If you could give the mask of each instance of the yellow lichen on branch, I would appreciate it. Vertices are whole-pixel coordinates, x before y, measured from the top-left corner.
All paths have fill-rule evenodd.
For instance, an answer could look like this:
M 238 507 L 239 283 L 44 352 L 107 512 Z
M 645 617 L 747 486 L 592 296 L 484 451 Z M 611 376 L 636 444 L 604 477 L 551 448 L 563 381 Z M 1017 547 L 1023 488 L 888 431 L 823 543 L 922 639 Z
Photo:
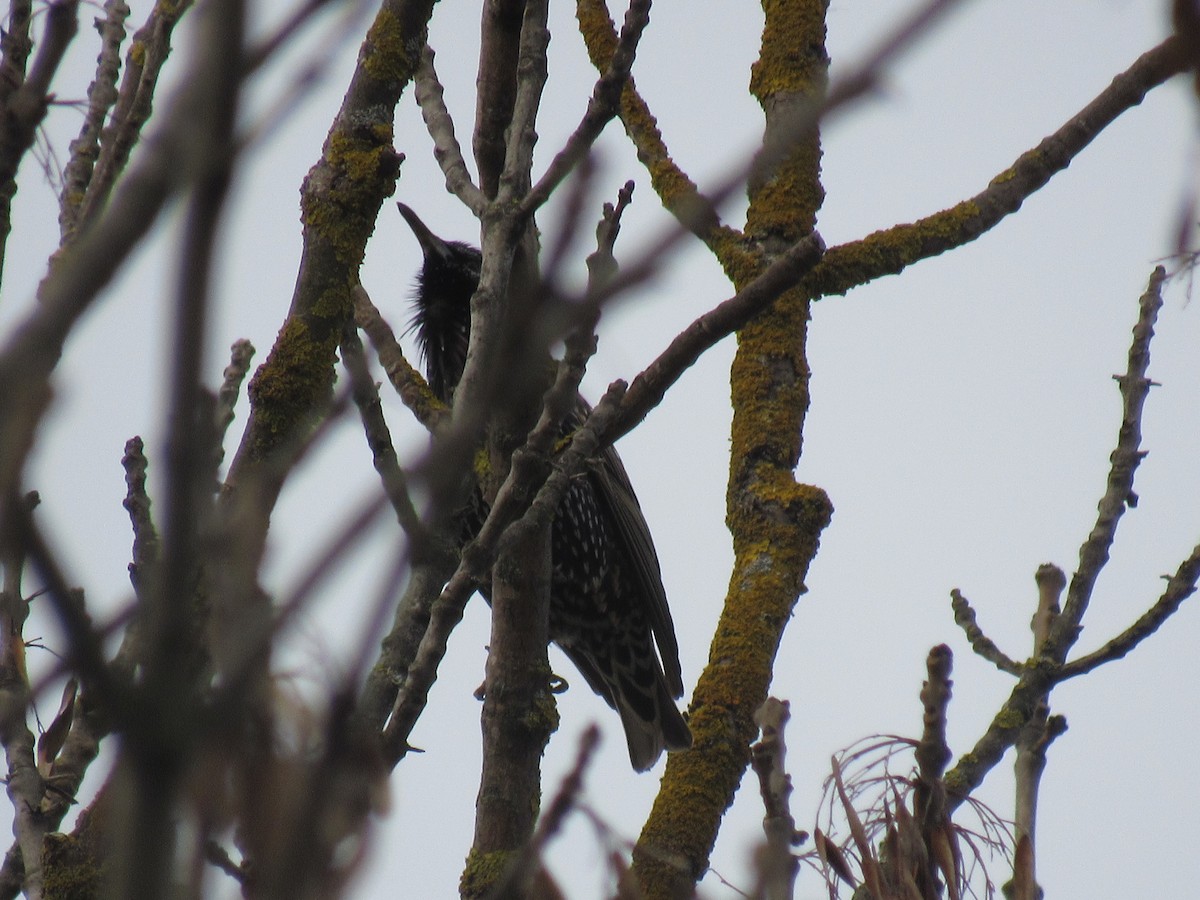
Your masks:
M 695 742 L 691 751 L 671 755 L 656 803 L 635 850 L 634 869 L 648 899 L 690 896 L 696 880 L 703 874 L 722 817 L 748 765 L 757 728 L 753 716 L 766 697 L 780 640 L 804 585 L 804 578 L 833 509 L 822 489 L 796 482 L 793 471 L 800 458 L 802 429 L 809 402 L 806 345 L 810 298 L 802 287 L 786 292 L 738 333 L 738 349 L 731 372 L 732 433 L 727 515 L 736 556 L 725 603 L 710 649 L 709 662 L 694 691 L 689 722 Z M 736 289 L 742 288 L 761 273 L 795 241 L 811 233 L 823 194 L 819 179 L 820 145 L 817 131 L 784 138 L 752 181 L 746 236 L 721 235 L 720 258 Z M 824 0 L 767 0 L 762 52 L 754 68 L 752 87 L 767 116 L 766 144 L 787 133 L 797 109 L 825 91 Z
M 251 383 L 252 413 L 233 472 L 238 476 L 244 466 L 252 466 L 287 440 L 300 435 L 332 387 L 337 347 L 343 328 L 353 315 L 353 293 L 365 248 L 383 201 L 393 193 L 402 158 L 392 148 L 393 113 L 402 91 L 414 75 L 433 3 L 406 4 L 388 0 L 379 11 L 360 50 L 359 65 L 340 111 L 325 142 L 322 156 L 306 177 L 301 199 L 305 249 L 288 317 L 271 352 Z
M 697 186 L 673 160 L 649 106 L 639 93 L 631 76 L 623 88 L 620 104 L 620 119 L 636 149 L 639 160 L 650 176 L 652 186 L 663 205 L 677 217 L 684 226 L 711 245 L 718 223 L 715 214 L 701 195 Z M 592 65 L 602 73 L 608 68 L 617 47 L 617 35 L 604 0 L 577 0 L 577 19 Z

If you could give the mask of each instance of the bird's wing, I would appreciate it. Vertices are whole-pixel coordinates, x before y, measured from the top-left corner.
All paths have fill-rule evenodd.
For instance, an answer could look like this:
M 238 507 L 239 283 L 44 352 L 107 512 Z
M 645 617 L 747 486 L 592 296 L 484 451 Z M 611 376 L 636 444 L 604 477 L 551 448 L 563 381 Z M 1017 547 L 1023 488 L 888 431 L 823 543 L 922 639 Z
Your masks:
M 668 686 L 675 697 L 683 696 L 683 687 L 678 647 L 662 581 L 660 565 L 649 529 L 625 469 L 615 449 L 609 446 L 599 452 L 589 466 L 589 475 L 597 495 L 615 527 L 619 541 L 633 567 L 634 578 L 657 644 Z

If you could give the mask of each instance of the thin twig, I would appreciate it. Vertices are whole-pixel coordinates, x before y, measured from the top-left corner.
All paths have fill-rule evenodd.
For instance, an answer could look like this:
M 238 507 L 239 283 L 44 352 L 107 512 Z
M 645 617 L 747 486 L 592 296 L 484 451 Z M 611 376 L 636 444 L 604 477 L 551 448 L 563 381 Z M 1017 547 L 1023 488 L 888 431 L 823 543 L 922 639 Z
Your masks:
M 243 61 L 243 77 L 248 76 L 264 65 L 274 55 L 309 21 L 317 15 L 332 0 L 305 0 L 274 32 L 259 43 L 246 51 Z
M 355 318 L 357 326 L 365 331 L 391 384 L 404 404 L 427 430 L 436 432 L 449 422 L 449 408 L 434 395 L 423 377 L 407 360 L 391 328 L 374 305 L 364 288 L 360 284 L 353 289 Z
M 42 851 L 47 824 L 38 813 L 44 793 L 44 784 L 35 759 L 33 733 L 28 726 L 26 713 L 31 699 L 25 656 L 24 624 L 29 614 L 29 601 L 23 596 L 22 583 L 26 552 L 20 522 L 11 521 L 0 522 L 0 565 L 4 582 L 0 587 L 0 741 L 3 745 L 6 761 L 6 787 L 13 806 L 13 832 L 20 859 L 33 861 L 23 867 L 23 888 L 29 897 L 42 897 L 43 882 Z M 32 493 L 20 498 L 10 498 L 10 515 L 18 513 L 23 517 L 30 516 L 38 501 L 37 495 Z
M 1069 670 L 1065 660 L 1078 639 L 1092 588 L 1105 561 L 1125 505 L 1133 498 L 1133 474 L 1143 454 L 1139 448 L 1143 405 L 1152 383 L 1146 376 L 1154 322 L 1161 303 L 1161 288 L 1166 272 L 1159 266 L 1151 276 L 1148 288 L 1139 301 L 1139 313 L 1130 348 L 1126 375 L 1116 377 L 1123 399 L 1122 421 L 1096 523 L 1080 550 L 1080 569 L 1073 578 L 1061 613 L 1053 613 L 1061 586 L 1061 572 L 1047 565 L 1038 570 L 1040 604 L 1048 608 L 1032 622 L 1038 641 L 1036 665 L 1023 666 L 1017 685 L 969 754 L 964 755 L 945 779 L 953 794 L 948 800 L 951 810 L 967 796 L 1019 738 L 1023 728 L 1045 704 L 1053 686 L 1064 679 L 1101 663 L 1099 658 Z M 1194 552 L 1179 570 L 1180 579 L 1161 609 L 1147 613 L 1146 625 L 1190 594 L 1200 573 L 1200 557 Z M 1126 653 L 1140 638 L 1125 641 L 1119 638 L 1115 650 L 1124 646 Z
M 962 886 L 962 869 L 953 827 L 947 807 L 944 777 L 945 767 L 952 755 L 947 738 L 947 712 L 951 696 L 953 654 L 947 645 L 938 645 L 931 650 L 926 661 L 928 678 L 922 687 L 920 695 L 924 711 L 922 736 L 914 752 L 918 771 L 913 793 L 913 809 L 917 833 L 925 851 L 918 855 L 924 862 L 917 877 L 925 896 L 937 896 L 938 888 L 935 872 L 940 870 L 952 900 L 957 900 Z M 904 802 L 897 797 L 896 810 L 898 817 L 905 812 Z
M 151 589 L 157 583 L 161 544 L 151 511 L 151 500 L 146 488 L 147 460 L 142 439 L 136 436 L 127 441 L 122 459 L 127 489 L 123 505 L 129 514 L 133 533 L 132 555 L 129 570 L 130 579 L 137 597 L 139 611 L 149 607 Z M 140 646 L 141 632 L 140 621 L 136 616 L 124 636 L 113 665 L 131 675 L 137 663 L 144 660 L 144 647 Z
M 792 782 L 786 768 L 786 745 L 784 729 L 790 716 L 789 703 L 769 697 L 754 715 L 761 732 L 761 739 L 751 748 L 753 768 L 757 776 L 764 809 L 763 826 L 765 842 L 756 855 L 757 885 L 753 896 L 771 900 L 788 900 L 792 899 L 799 863 L 791 848 L 804 839 L 804 835 L 797 831 L 790 809 Z
M 101 36 L 101 49 L 98 57 L 95 77 L 87 90 L 88 104 L 78 136 L 69 144 L 70 158 L 64 171 L 59 213 L 60 239 L 65 239 L 75 226 L 79 205 L 87 190 L 99 152 L 101 134 L 106 116 L 118 99 L 117 83 L 120 73 L 120 48 L 126 36 L 125 26 L 130 10 L 124 0 L 106 0 L 104 5 L 105 17 L 96 23 Z
M 595 85 L 584 116 L 542 176 L 521 201 L 522 215 L 530 216 L 547 201 L 557 187 L 586 155 L 609 121 L 618 114 L 622 92 L 628 82 L 640 39 L 649 21 L 650 0 L 634 0 L 629 5 L 619 39 L 606 68 Z
M 248 372 L 250 364 L 256 350 L 248 340 L 240 339 L 235 341 L 231 347 L 231 357 L 230 362 L 223 372 L 223 381 L 218 393 L 215 413 L 216 437 L 218 447 L 222 456 L 225 435 L 234 418 L 234 411 L 241 391 L 241 387 Z
M 396 515 L 397 520 L 413 548 L 413 556 L 422 557 L 431 538 L 413 504 L 408 488 L 407 478 L 399 464 L 382 408 L 378 391 L 369 371 L 361 342 L 356 329 L 351 323 L 347 323 L 341 342 L 342 361 L 350 376 L 354 399 L 359 410 L 368 445 L 371 449 L 374 466 L 380 477 L 384 491 Z
M 1064 664 L 1058 672 L 1059 681 L 1087 673 L 1104 664 L 1124 657 L 1148 637 L 1157 631 L 1168 618 L 1177 611 L 1182 603 L 1196 591 L 1197 581 L 1200 576 L 1200 545 L 1197 545 L 1168 580 L 1167 587 L 1157 601 L 1128 628 L 1096 650 Z
M 1126 373 L 1122 376 L 1116 376 L 1123 402 L 1123 414 L 1116 447 L 1112 453 L 1106 490 L 1099 504 L 1097 521 L 1079 551 L 1079 567 L 1071 580 L 1061 617 L 1055 624 L 1051 639 L 1061 644 L 1068 641 L 1067 632 L 1077 633 L 1090 600 L 1094 585 L 1108 558 L 1118 525 L 1127 506 L 1136 504 L 1133 486 L 1135 472 L 1145 453 L 1140 450 L 1142 409 L 1152 383 L 1146 375 L 1150 360 L 1149 349 L 1158 313 L 1162 305 L 1162 286 L 1166 276 L 1165 268 L 1158 266 L 1152 274 L 1146 291 L 1139 300 L 1139 316 L 1133 332 Z
M 994 664 L 998 669 L 1013 675 L 1020 675 L 1023 666 L 1009 657 L 978 627 L 975 612 L 967 599 L 956 587 L 951 592 L 951 603 L 955 621 L 963 630 L 972 648 L 976 654 Z
M 526 896 L 532 881 L 539 872 L 542 855 L 547 844 L 561 829 L 566 818 L 576 807 L 584 786 L 584 778 L 600 741 L 600 731 L 593 723 L 582 733 L 574 765 L 563 779 L 555 796 L 540 817 L 535 831 L 499 881 L 493 887 L 489 896 L 499 898 Z
M 150 116 L 161 70 L 171 50 L 171 37 L 177 23 L 192 5 L 192 0 L 182 0 L 171 4 L 154 4 L 141 28 L 135 34 L 125 60 L 125 73 L 108 124 L 100 134 L 100 148 L 84 194 L 70 197 L 75 213 L 70 217 L 61 241 L 64 246 L 75 240 L 79 230 L 109 205 L 109 198 L 119 177 L 124 170 Z M 186 118 L 189 126 L 195 124 L 193 115 L 173 102 L 176 116 Z
M 420 63 L 414 77 L 414 96 L 420 107 L 427 130 L 434 144 L 434 155 L 445 176 L 447 189 L 456 195 L 477 217 L 481 217 L 486 203 L 486 198 L 472 180 L 464 159 L 461 147 L 455 135 L 453 120 L 444 102 L 444 90 L 438 78 L 434 64 L 435 55 L 433 49 L 427 46 L 422 51 Z
M 562 293 L 553 288 L 560 280 L 560 275 L 568 261 L 568 254 L 588 216 L 587 208 L 597 169 L 593 157 L 587 155 L 579 164 L 578 177 L 571 180 L 564 189 L 565 193 L 555 227 L 543 236 L 547 242 L 543 247 L 539 261 L 543 280 L 552 294 Z
M 214 839 L 210 839 L 204 842 L 204 854 L 207 861 L 231 877 L 240 884 L 244 886 L 248 885 L 251 879 L 249 874 L 243 866 L 236 863 L 222 845 Z
M 78 28 L 78 0 L 51 0 L 46 7 L 45 23 L 38 50 L 27 75 L 15 90 L 5 97 L 0 112 L 4 119 L 4 126 L 0 131 L 0 276 L 2 276 L 7 238 L 11 230 L 11 201 L 16 192 L 16 175 L 24 155 L 33 146 L 38 127 L 45 117 L 50 99 L 50 84 Z M 23 46 L 21 36 L 5 41 L 5 56 Z M 15 77 L 19 73 L 4 71 L 4 79 Z M 15 9 L 12 16 L 24 15 Z
M 632 430 L 662 399 L 668 389 L 710 347 L 742 326 L 818 265 L 825 247 L 819 235 L 814 234 L 800 241 L 779 257 L 762 273 L 736 294 L 700 316 L 676 336 L 670 343 L 631 383 L 617 420 L 604 437 L 606 443 L 612 442 Z M 619 289 L 615 284 L 624 277 L 619 275 L 601 294 L 606 297 Z

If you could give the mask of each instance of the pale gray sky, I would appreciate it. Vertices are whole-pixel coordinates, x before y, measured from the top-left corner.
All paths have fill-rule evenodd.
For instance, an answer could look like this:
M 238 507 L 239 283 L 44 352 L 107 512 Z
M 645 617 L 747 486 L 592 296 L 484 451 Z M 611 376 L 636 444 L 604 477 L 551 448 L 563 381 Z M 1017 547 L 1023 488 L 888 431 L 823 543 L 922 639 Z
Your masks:
M 815 307 L 810 335 L 813 401 L 798 478 L 824 487 L 837 508 L 780 651 L 772 693 L 793 703 L 788 745 L 797 823 L 811 828 L 830 753 L 870 733 L 919 734 L 925 652 L 945 641 L 957 656 L 949 738 L 956 753 L 970 748 L 1013 684 L 970 652 L 948 608 L 952 586 L 972 598 L 984 628 L 1014 658 L 1027 656 L 1036 566 L 1053 561 L 1070 573 L 1095 514 L 1121 410 L 1112 373 L 1123 371 L 1137 300 L 1156 261 L 1169 253 L 1196 162 L 1196 101 L 1181 78 L 1120 119 L 1023 209 L 973 245 Z M 943 208 L 972 194 L 1077 111 L 1167 32 L 1167 4 L 1115 0 L 971 2 L 890 70 L 883 92 L 842 114 L 825 129 L 823 238 L 831 246 Z M 1189 606 L 1127 659 L 1054 692 L 1052 705 L 1071 725 L 1051 750 L 1040 806 L 1038 876 L 1050 897 L 1183 896 L 1200 878 L 1200 778 L 1193 760 L 1200 737 L 1200 611 Z M 154 462 L 162 459 L 163 308 L 170 291 L 174 228 L 165 223 L 71 340 L 56 383 L 56 409 L 41 433 L 30 477 L 72 575 L 101 609 L 114 610 L 128 598 L 129 535 L 120 458 L 126 437 L 144 434 Z M 723 524 L 731 341 L 725 341 L 689 372 L 641 427 L 619 444 L 657 541 L 689 689 L 703 667 L 732 558 Z M 1159 383 L 1147 405 L 1138 508 L 1127 515 L 1087 619 L 1081 650 L 1101 645 L 1148 606 L 1200 536 L 1200 321 L 1180 282 L 1171 284 L 1161 316 L 1149 374 Z M 394 815 L 379 824 L 356 896 L 452 897 L 470 838 L 479 761 L 478 686 L 488 633 L 486 606 L 472 601 L 413 742 L 428 752 L 407 758 L 392 778 Z M 216 385 L 232 340 L 247 336 L 265 357 L 289 303 L 299 253 L 298 190 L 339 104 L 358 45 L 353 38 L 334 55 L 317 90 L 270 136 L 237 182 L 210 351 L 209 382 Z M 754 146 L 762 119 L 746 87 L 762 13 L 749 3 L 658 3 L 633 72 L 678 162 L 705 188 Z M 613 377 L 631 378 L 690 320 L 731 292 L 705 251 L 687 245 L 655 281 L 607 316 L 585 390 L 594 400 Z M 378 486 L 358 430 L 348 426 L 289 483 L 273 521 L 268 587 L 283 590 L 331 529 Z M 662 773 L 631 773 L 616 720 L 557 654 L 551 662 L 578 685 L 559 701 L 563 724 L 546 757 L 546 792 L 553 791 L 587 722 L 602 722 L 606 737 L 585 800 L 622 838 L 636 838 Z M 383 526 L 298 629 L 281 664 L 307 690 L 327 683 L 360 635 L 361 614 L 399 537 L 393 525 Z M 27 308 L 57 235 L 50 191 L 26 176 L 19 195 L 0 311 L 2 329 Z M 397 147 L 408 155 L 397 194 L 446 238 L 477 239 L 471 217 L 445 192 L 410 92 L 398 113 Z M 550 87 L 539 129 L 542 164 L 579 120 L 593 81 L 568 5 L 554 5 Z M 462 142 L 469 143 L 477 43 L 477 3 L 442 0 L 430 38 Z M 369 248 L 362 281 L 397 328 L 403 327 L 419 248 L 389 203 Z M 616 126 L 603 138 L 597 204 L 629 177 L 639 183 L 617 249 L 623 258 L 669 222 Z M 909 2 L 833 0 L 828 19 L 835 78 L 911 6 Z M 728 882 L 748 888 L 747 856 L 761 834 L 757 786 L 747 781 L 726 821 L 712 864 Z M 601 897 L 603 856 L 589 824 L 576 817 L 549 857 L 573 897 Z M 298 70 L 299 52 L 273 68 L 255 107 L 268 108 Z M 87 29 L 58 88 L 66 96 L 95 58 Z M 1004 815 L 1012 815 L 1007 760 L 980 793 Z M 418 453 L 424 437 L 395 401 L 388 404 L 396 439 Z M 824 885 L 805 871 L 796 896 L 825 897 Z M 737 896 L 711 875 L 701 884 L 703 897 Z M 58 111 L 54 134 L 74 134 L 76 114 Z M 277 0 L 262 7 L 271 20 L 287 8 Z M 554 228 L 553 204 L 539 225 Z M 741 225 L 736 202 L 724 214 Z

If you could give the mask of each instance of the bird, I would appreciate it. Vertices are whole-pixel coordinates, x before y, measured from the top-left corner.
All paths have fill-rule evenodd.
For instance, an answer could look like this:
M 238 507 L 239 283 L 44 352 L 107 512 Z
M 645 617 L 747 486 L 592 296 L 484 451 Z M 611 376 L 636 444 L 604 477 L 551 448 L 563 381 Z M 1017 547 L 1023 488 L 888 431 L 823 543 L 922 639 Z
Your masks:
M 652 536 L 627 473 L 615 449 L 610 445 L 597 454 L 581 477 L 572 479 L 555 513 L 551 528 L 551 570 L 548 624 L 550 640 L 561 648 L 593 691 L 618 713 L 624 730 L 631 764 L 636 771 L 648 771 L 665 751 L 690 748 L 693 736 L 675 702 L 684 692 L 678 646 Z M 471 322 L 470 302 L 480 280 L 481 252 L 474 245 L 438 238 L 407 204 L 396 204 L 420 245 L 424 260 L 416 276 L 412 325 L 431 391 L 449 405 L 466 364 Z M 591 409 L 580 395 L 563 428 L 566 436 L 583 423 Z M 477 532 L 487 507 L 477 490 L 474 505 L 484 507 L 466 531 Z M 486 585 L 480 592 L 490 601 Z

